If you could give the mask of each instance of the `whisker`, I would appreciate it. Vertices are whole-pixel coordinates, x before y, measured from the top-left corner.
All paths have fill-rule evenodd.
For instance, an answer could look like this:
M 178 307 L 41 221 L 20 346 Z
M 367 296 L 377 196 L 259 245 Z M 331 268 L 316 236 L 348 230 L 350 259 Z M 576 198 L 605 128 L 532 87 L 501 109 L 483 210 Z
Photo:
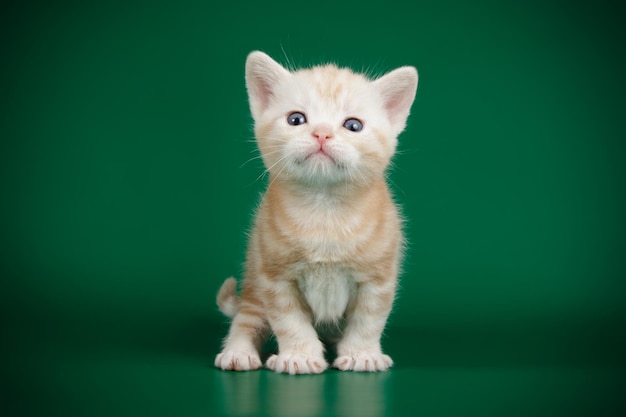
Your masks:
M 272 142 L 285 143 L 289 142 L 289 139 L 275 138 L 274 138 L 270 141 Z M 252 143 L 256 144 L 257 143 L 257 139 L 255 138 L 250 138 L 243 140 L 248 143 Z
M 258 159 L 262 159 L 262 155 L 258 155 L 253 157 L 247 160 L 242 164 L 239 167 L 239 169 L 243 168 L 246 165 L 252 161 Z
M 368 179 L 363 172 L 363 170 L 361 169 L 357 169 L 356 172 L 362 180 L 364 184 L 367 184 L 369 182 Z
M 245 165 L 254 160 L 263 158 L 263 155 L 261 154 L 255 156 L 250 158 L 238 167 L 242 169 Z M 274 155 L 272 154 L 280 153 L 280 150 L 281 149 L 273 151 L 264 153 L 265 156 Z
M 287 69 L 292 72 L 296 70 L 296 69 L 295 65 L 291 62 L 282 44 L 282 42 L 280 46 L 284 56 L 287 63 Z
M 287 154 L 278 159 L 276 162 L 266 169 L 256 178 L 255 182 L 262 178 L 267 174 L 271 172 L 269 171 L 272 169 L 278 164 L 288 157 L 289 155 Z M 281 171 L 282 173 L 282 168 Z
M 274 177 L 270 183 L 267 188 L 267 190 L 269 190 L 273 184 L 280 175 L 284 170 L 287 166 L 287 164 L 285 164 L 275 177 Z
M 406 197 L 406 192 L 401 188 L 392 180 L 390 176 L 387 176 L 386 180 L 390 182 L 394 187 L 394 189 L 399 191 L 401 193 Z

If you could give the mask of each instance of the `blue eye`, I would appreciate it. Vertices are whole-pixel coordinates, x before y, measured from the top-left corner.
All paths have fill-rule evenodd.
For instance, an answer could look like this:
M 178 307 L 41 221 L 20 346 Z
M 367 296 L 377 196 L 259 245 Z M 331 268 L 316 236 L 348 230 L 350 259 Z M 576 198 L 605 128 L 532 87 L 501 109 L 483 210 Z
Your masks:
M 299 112 L 293 112 L 288 115 L 287 120 L 289 125 L 296 126 L 304 124 L 307 122 L 306 118 L 304 114 Z
M 362 130 L 363 126 L 362 122 L 354 118 L 349 118 L 344 122 L 343 127 L 353 132 L 358 132 Z

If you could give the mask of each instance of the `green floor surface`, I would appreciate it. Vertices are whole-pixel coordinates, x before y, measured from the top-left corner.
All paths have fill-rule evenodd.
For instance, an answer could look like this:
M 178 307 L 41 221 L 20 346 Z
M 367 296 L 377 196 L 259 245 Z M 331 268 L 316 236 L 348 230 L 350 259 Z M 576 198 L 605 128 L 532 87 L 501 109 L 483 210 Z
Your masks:
M 419 416 L 615 416 L 626 413 L 626 364 L 623 360 L 624 341 L 608 336 L 604 330 L 538 327 L 466 326 L 431 328 L 389 328 L 386 339 L 387 352 L 395 358 L 396 365 L 390 372 L 370 374 L 340 372 L 332 369 L 315 376 L 278 375 L 266 370 L 242 373 L 226 372 L 215 369 L 212 362 L 225 328 L 206 319 L 191 317 L 132 324 L 114 321 L 85 322 L 80 319 L 64 320 L 65 326 L 53 321 L 33 323 L 27 328 L 14 328 L 7 334 L 12 342 L 3 371 L 2 416 L 234 416 L 344 416 L 348 417 Z

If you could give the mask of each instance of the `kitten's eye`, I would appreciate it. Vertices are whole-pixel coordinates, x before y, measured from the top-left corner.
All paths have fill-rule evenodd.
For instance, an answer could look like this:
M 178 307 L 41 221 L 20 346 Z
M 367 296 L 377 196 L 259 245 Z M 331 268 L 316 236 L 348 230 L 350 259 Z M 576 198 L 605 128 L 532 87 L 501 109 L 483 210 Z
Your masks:
M 289 114 L 287 118 L 288 124 L 294 126 L 296 126 L 304 124 L 307 122 L 304 114 L 299 112 L 294 112 L 290 114 Z
M 358 132 L 362 130 L 363 126 L 362 122 L 354 118 L 349 118 L 351 119 L 348 119 L 344 122 L 343 127 L 353 132 Z

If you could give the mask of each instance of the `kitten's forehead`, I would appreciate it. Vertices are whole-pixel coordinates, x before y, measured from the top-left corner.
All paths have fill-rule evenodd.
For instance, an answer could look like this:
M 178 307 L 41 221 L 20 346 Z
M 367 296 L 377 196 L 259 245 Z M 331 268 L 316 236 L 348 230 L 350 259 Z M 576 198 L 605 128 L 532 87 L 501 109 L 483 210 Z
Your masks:
M 365 76 L 331 64 L 307 69 L 303 69 L 293 72 L 282 87 L 281 100 L 284 107 L 281 111 L 302 111 L 306 113 L 309 121 L 313 123 L 322 122 L 334 124 L 342 117 L 351 116 L 360 116 L 364 118 L 364 114 L 377 106 L 373 101 L 371 83 Z
M 355 73 L 348 69 L 342 69 L 332 65 L 319 66 L 304 70 L 301 70 L 296 73 L 296 77 L 300 78 L 308 84 L 312 91 L 321 97 L 327 98 L 334 101 L 338 101 L 343 98 L 351 92 L 356 92 L 367 87 L 368 81 L 364 76 Z

